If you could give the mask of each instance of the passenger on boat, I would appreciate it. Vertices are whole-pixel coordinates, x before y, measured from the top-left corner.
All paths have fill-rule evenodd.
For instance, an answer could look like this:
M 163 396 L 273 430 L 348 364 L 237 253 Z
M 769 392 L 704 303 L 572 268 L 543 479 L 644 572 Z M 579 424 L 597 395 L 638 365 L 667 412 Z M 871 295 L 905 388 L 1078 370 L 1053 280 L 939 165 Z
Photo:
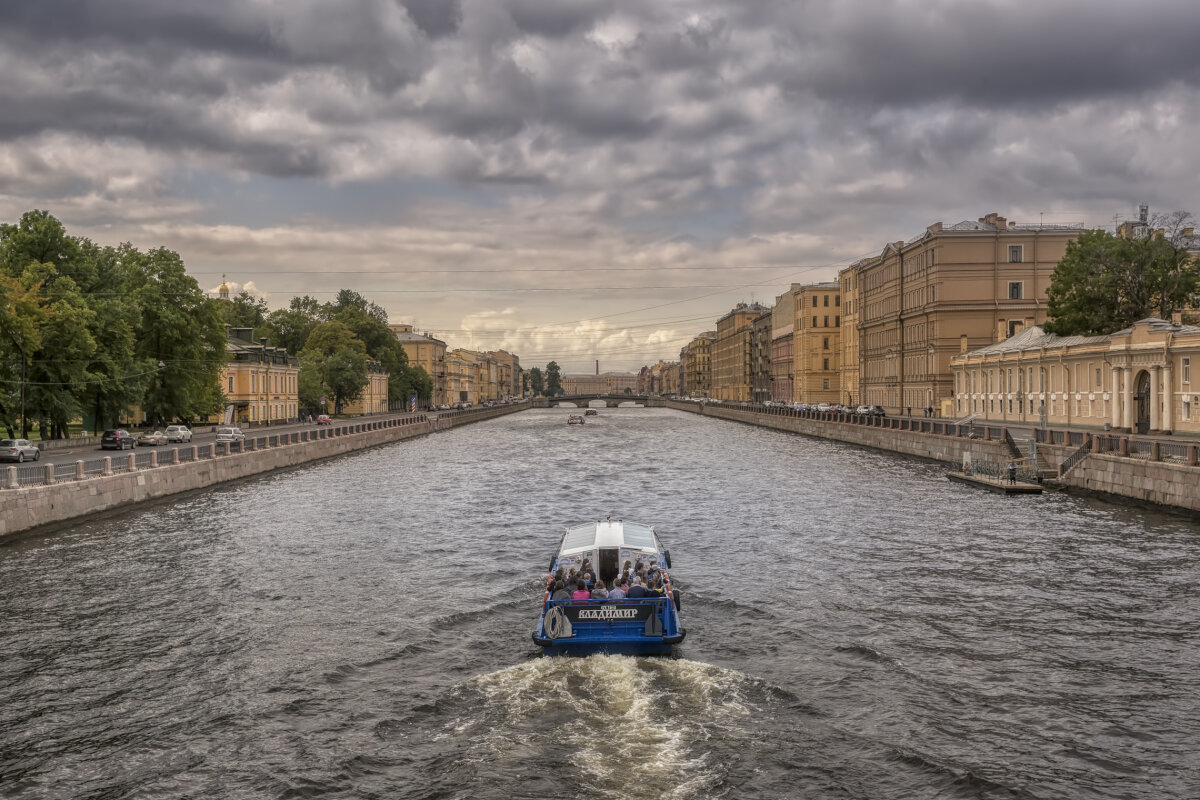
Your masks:
M 630 560 L 626 560 L 622 569 L 622 572 L 626 574 L 630 573 L 632 570 L 632 564 Z
M 603 581 L 597 581 L 594 586 L 591 592 L 591 599 L 606 599 L 609 597 L 609 593 L 605 584 Z
M 556 581 L 554 585 L 554 590 L 550 599 L 554 601 L 564 600 L 568 600 L 572 599 L 572 593 L 567 589 L 565 584 L 561 581 Z
M 576 588 L 571 597 L 571 599 L 575 601 L 584 600 L 588 600 L 591 598 L 591 594 L 588 590 L 583 582 L 579 582 L 576 586 Z
M 621 578 L 616 587 L 609 592 L 608 597 L 609 600 L 622 600 L 627 598 L 628 582 L 626 578 Z
M 627 596 L 630 599 L 645 598 L 648 594 L 643 577 L 639 577 L 632 586 L 628 589 Z

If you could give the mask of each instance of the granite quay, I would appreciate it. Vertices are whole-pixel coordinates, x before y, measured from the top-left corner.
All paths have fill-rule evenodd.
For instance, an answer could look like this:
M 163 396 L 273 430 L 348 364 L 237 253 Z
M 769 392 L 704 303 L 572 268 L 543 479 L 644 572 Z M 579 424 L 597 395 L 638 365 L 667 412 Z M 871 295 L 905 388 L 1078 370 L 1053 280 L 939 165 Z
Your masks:
M 1200 516 L 1200 444 L 1173 437 L 1104 434 L 1068 429 L 1025 429 L 924 418 L 866 416 L 836 412 L 797 411 L 791 408 L 666 400 L 669 408 L 939 461 L 958 466 L 969 453 L 976 473 L 999 474 L 1007 462 L 1020 461 L 1022 480 L 1044 481 L 1058 488 L 1138 502 Z
M 65 465 L 10 466 L 0 471 L 0 537 L 89 515 L 128 508 L 132 504 L 212 487 L 222 483 L 251 477 L 504 415 L 529 408 L 527 403 L 411 416 L 395 416 L 316 429 L 250 437 L 235 444 L 209 444 L 96 459 Z

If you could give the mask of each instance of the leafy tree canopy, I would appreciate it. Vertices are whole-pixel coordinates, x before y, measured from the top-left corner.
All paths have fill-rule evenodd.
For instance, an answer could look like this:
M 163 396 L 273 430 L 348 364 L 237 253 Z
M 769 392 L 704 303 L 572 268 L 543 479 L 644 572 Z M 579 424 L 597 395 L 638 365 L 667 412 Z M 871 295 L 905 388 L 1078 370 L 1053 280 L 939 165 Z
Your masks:
M 300 375 L 301 405 L 310 408 L 319 408 L 321 396 L 331 399 L 337 412 L 344 404 L 357 398 L 368 383 L 368 354 L 365 346 L 349 327 L 340 321 L 333 320 L 316 325 L 299 355 L 301 364 Z
M 1100 335 L 1119 330 L 1147 317 L 1170 318 L 1173 311 L 1186 307 L 1196 292 L 1200 269 L 1184 248 L 1165 235 L 1126 239 L 1098 230 L 1085 233 L 1068 245 L 1064 256 L 1055 269 L 1047 292 L 1050 321 L 1044 326 L 1046 330 L 1062 335 Z
M 551 361 L 547 365 L 545 372 L 545 388 L 543 392 L 545 396 L 552 397 L 564 394 L 561 379 L 560 367 L 555 361 Z

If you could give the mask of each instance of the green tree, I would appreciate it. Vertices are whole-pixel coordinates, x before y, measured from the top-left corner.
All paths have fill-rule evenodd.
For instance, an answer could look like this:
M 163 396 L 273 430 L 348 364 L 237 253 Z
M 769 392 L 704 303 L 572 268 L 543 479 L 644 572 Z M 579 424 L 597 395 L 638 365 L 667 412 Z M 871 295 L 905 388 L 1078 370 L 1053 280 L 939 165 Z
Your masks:
M 263 324 L 263 335 L 267 337 L 273 346 L 284 347 L 291 355 L 297 355 L 303 348 L 312 330 L 323 320 L 320 303 L 308 296 L 293 298 L 288 309 L 281 309 L 269 313 Z
M 550 361 L 547 365 L 545 373 L 545 388 L 543 393 L 549 397 L 553 397 L 561 395 L 564 393 L 561 382 L 560 366 L 554 361 Z
M 149 379 L 137 357 L 137 340 L 141 318 L 140 310 L 135 304 L 128 302 L 126 293 L 130 286 L 131 272 L 123 260 L 123 254 L 133 249 L 127 244 L 119 248 L 101 247 L 84 240 L 81 247 L 96 269 L 96 286 L 108 289 L 94 292 L 88 300 L 94 313 L 90 327 L 91 336 L 99 344 L 86 365 L 87 378 L 78 395 L 84 410 L 91 413 L 95 432 L 117 424 L 130 407 L 139 403 Z
M 545 387 L 543 374 L 541 368 L 534 367 L 529 370 L 529 386 L 530 390 L 534 396 L 542 395 Z
M 25 427 L 28 355 L 41 349 L 41 332 L 45 319 L 49 314 L 40 295 L 40 284 L 28 288 L 15 278 L 0 273 L 0 422 L 5 428 L 9 438 L 26 437 L 27 431 Z
M 141 405 L 148 418 L 161 425 L 176 418 L 186 420 L 214 413 L 225 403 L 219 383 L 219 372 L 226 359 L 226 333 L 218 302 L 204 295 L 195 279 L 186 274 L 182 260 L 174 251 L 162 248 L 143 253 L 128 247 L 123 256 L 134 270 L 132 297 L 142 312 L 136 352 L 149 378 Z
M 365 345 L 344 322 L 330 321 L 316 325 L 299 355 L 301 364 L 299 384 L 301 405 L 310 408 L 319 408 L 321 396 L 331 398 L 336 412 L 340 412 L 345 403 L 359 397 L 368 383 L 368 356 Z
M 1151 317 L 1170 318 L 1172 312 L 1186 307 L 1196 291 L 1200 270 L 1184 249 L 1162 234 L 1126 240 L 1100 230 L 1083 233 L 1076 241 L 1068 243 L 1064 256 L 1053 272 L 1047 293 L 1050 321 L 1044 326 L 1048 331 L 1062 335 L 1102 335 L 1122 329 L 1141 319 Z
M 265 300 L 253 296 L 243 289 L 230 300 L 218 300 L 219 307 L 224 324 L 234 328 L 249 328 L 255 331 L 252 337 L 257 338 L 260 329 L 264 327 L 267 317 L 270 312 Z

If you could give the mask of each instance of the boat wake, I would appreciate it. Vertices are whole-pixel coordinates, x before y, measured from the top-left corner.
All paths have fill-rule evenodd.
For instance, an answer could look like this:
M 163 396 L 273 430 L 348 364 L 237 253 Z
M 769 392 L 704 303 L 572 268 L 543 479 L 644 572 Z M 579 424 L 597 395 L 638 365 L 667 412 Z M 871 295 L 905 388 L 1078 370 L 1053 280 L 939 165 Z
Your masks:
M 449 705 L 457 710 L 435 735 L 443 748 L 460 751 L 453 761 L 471 767 L 471 771 L 507 775 L 514 769 L 537 773 L 558 788 L 556 796 L 577 796 L 561 787 L 578 787 L 577 797 L 627 798 L 634 786 L 637 794 L 682 799 L 712 796 L 724 778 L 729 755 L 753 740 L 744 723 L 761 699 L 752 696 L 756 682 L 735 671 L 681 659 L 641 659 L 625 656 L 596 655 L 585 658 L 541 658 L 472 679 L 452 690 Z

